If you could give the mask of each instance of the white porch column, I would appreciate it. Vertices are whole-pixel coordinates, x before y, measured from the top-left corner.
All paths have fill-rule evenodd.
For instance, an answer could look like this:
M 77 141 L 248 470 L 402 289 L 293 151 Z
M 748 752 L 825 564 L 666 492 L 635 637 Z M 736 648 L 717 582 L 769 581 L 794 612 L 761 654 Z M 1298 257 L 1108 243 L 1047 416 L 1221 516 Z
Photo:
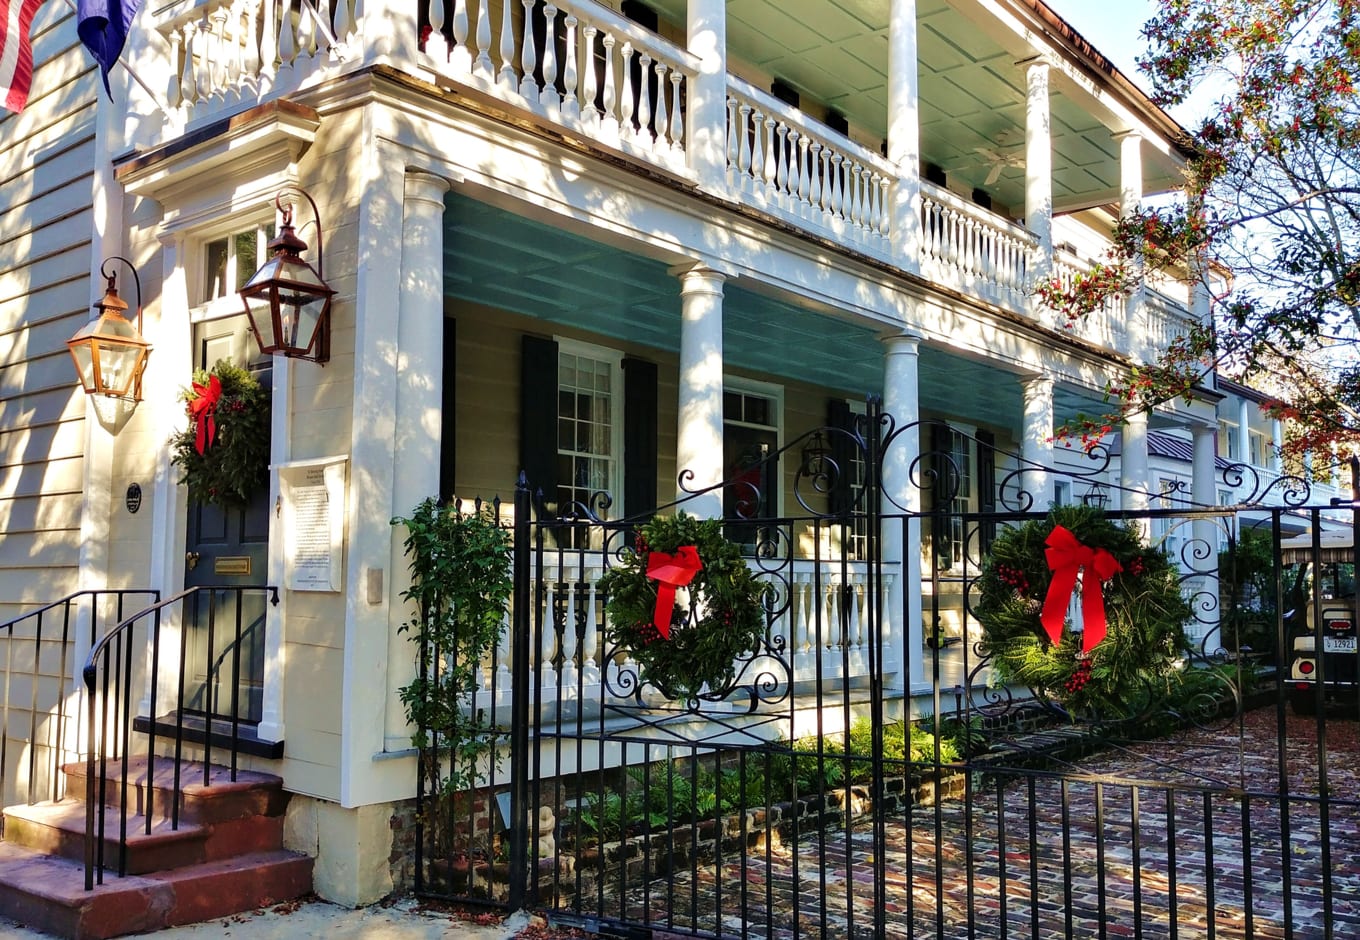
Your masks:
M 1194 539 L 1201 552 L 1194 552 L 1194 565 L 1200 573 L 1198 591 L 1208 604 L 1195 603 L 1196 619 L 1190 628 L 1198 632 L 1204 652 L 1211 653 L 1220 646 L 1219 625 L 1222 612 L 1220 607 L 1217 570 L 1218 538 L 1221 524 L 1210 520 L 1196 520 L 1193 524 Z M 1198 509 L 1217 505 L 1215 471 L 1215 425 L 1205 422 L 1192 425 L 1192 499 Z
M 1041 376 L 1022 382 L 1024 412 L 1021 446 L 1021 457 L 1027 469 L 1033 467 L 1052 468 L 1054 459 L 1053 433 L 1054 429 L 1053 378 Z M 1024 489 L 1034 497 L 1033 510 L 1045 511 L 1054 501 L 1054 487 L 1051 473 L 1046 470 L 1040 471 L 1031 470 L 1020 477 L 1024 482 Z
M 443 375 L 443 237 L 444 195 L 450 183 L 442 177 L 422 172 L 408 172 L 405 177 L 401 245 L 401 265 L 396 358 L 395 436 L 391 516 L 405 515 L 425 497 L 453 495 L 439 493 L 441 450 Z M 389 623 L 385 751 L 396 751 L 410 747 L 410 733 L 398 692 L 416 676 L 416 658 L 408 635 L 396 631 L 407 615 L 406 607 L 395 599 L 410 586 L 409 564 L 403 552 L 404 530 L 394 530 L 389 565 L 395 623 Z M 367 585 L 355 585 L 353 590 L 366 590 Z
M 1283 461 L 1281 453 L 1281 448 L 1283 444 L 1283 426 L 1281 421 L 1277 418 L 1271 420 L 1271 439 L 1272 449 L 1269 458 L 1269 465 L 1272 471 L 1278 474 L 1283 474 Z
M 882 560 L 889 564 L 898 563 L 897 575 L 886 593 L 883 630 L 885 675 L 896 671 L 900 677 L 896 686 L 908 689 L 925 681 L 923 648 L 921 558 L 921 497 L 919 487 L 912 484 L 911 471 L 920 456 L 920 431 L 914 426 L 919 420 L 919 346 L 922 336 L 909 330 L 882 335 L 885 351 L 884 410 L 894 418 L 896 427 L 909 429 L 890 444 L 883 456 L 882 471 L 884 525 L 882 529 Z M 898 652 L 891 644 L 894 624 L 903 644 Z M 899 656 L 895 670 L 892 658 L 895 651 Z M 901 522 L 904 513 L 909 515 L 905 525 Z M 895 623 L 905 616 L 905 624 Z
M 1137 131 L 1129 131 L 1114 135 L 1120 146 L 1120 218 L 1131 216 L 1140 210 L 1143 196 L 1142 135 Z M 1145 290 L 1142 280 L 1142 265 L 1135 259 L 1133 272 L 1138 279 L 1137 286 L 1126 299 L 1125 327 L 1129 352 L 1136 358 L 1144 362 L 1151 361 L 1155 354 L 1147 323 Z
M 1120 466 L 1121 508 L 1128 511 L 1141 512 L 1150 509 L 1150 490 L 1147 434 L 1148 426 L 1148 415 L 1144 412 L 1137 412 L 1129 415 L 1123 428 Z M 1150 527 L 1148 519 L 1139 519 L 1137 523 L 1145 540 L 1150 536 Z
M 1253 406 L 1249 400 L 1242 398 L 1238 400 L 1238 419 L 1239 431 L 1237 452 L 1232 457 L 1237 461 L 1246 466 L 1251 466 L 1250 451 L 1250 420 Z
M 887 158 L 897 170 L 892 207 L 891 230 L 897 263 L 905 270 L 919 270 L 920 234 L 920 160 L 918 94 L 918 70 L 916 0 L 891 0 L 889 14 L 888 108 Z
M 699 179 L 700 188 L 712 192 L 720 192 L 726 189 L 726 148 L 727 126 L 726 77 L 726 6 L 724 0 L 689 0 L 687 16 L 687 49 L 699 59 L 699 69 L 695 80 L 688 90 L 687 103 L 690 138 L 688 147 L 691 163 Z
M 714 486 L 721 482 L 723 469 L 723 388 L 722 309 L 724 274 L 700 264 L 672 270 L 681 280 L 682 313 L 679 364 L 679 397 L 677 439 L 677 471 L 682 486 L 678 488 L 677 498 L 684 499 L 687 492 Z M 722 494 L 718 489 L 686 501 L 684 510 L 701 518 L 720 518 L 723 513 Z
M 1052 152 L 1050 118 L 1049 64 L 1045 59 L 1031 61 L 1027 68 L 1026 143 L 1025 165 L 1026 175 L 1025 207 L 1027 227 L 1039 240 L 1037 256 L 1032 259 L 1031 274 L 1036 281 L 1051 275 L 1053 264 L 1052 213 Z

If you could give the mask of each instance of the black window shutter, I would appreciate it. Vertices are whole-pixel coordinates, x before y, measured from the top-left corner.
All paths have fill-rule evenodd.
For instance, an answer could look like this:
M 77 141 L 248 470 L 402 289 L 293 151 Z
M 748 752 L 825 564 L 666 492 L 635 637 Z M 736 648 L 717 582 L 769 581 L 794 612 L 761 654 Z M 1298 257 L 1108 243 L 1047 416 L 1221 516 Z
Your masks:
M 456 438 L 456 319 L 446 318 L 444 322 L 443 349 L 441 419 L 441 445 L 439 475 L 439 499 L 444 500 L 454 497 L 456 490 L 456 456 L 455 452 Z
M 625 401 L 624 410 L 624 473 L 622 514 L 635 517 L 653 513 L 657 504 L 658 458 L 658 438 L 657 415 L 658 400 L 656 364 L 642 359 L 627 358 L 623 360 Z
M 856 448 L 849 436 L 854 431 L 854 417 L 848 402 L 842 399 L 832 398 L 827 402 L 827 424 L 830 429 L 829 453 L 837 471 L 828 494 L 828 508 L 832 515 L 842 516 L 853 511 L 852 477 Z
M 958 485 L 958 474 L 951 461 L 951 431 L 947 424 L 940 422 L 931 422 L 929 435 L 930 463 L 936 474 L 931 486 L 932 533 L 932 557 L 935 570 L 939 570 L 952 564 L 948 543 L 950 499 Z
M 978 465 L 977 474 L 980 512 L 984 514 L 994 514 L 997 509 L 995 435 L 989 431 L 979 430 L 976 435 L 978 447 L 977 459 Z M 981 542 L 980 549 L 984 552 L 988 551 L 996 535 L 996 522 L 990 519 L 984 519 L 981 526 Z
M 558 350 L 557 343 L 550 339 L 526 334 L 522 336 L 520 423 L 520 463 L 533 493 L 542 493 L 542 500 L 552 507 L 557 505 L 557 446 Z

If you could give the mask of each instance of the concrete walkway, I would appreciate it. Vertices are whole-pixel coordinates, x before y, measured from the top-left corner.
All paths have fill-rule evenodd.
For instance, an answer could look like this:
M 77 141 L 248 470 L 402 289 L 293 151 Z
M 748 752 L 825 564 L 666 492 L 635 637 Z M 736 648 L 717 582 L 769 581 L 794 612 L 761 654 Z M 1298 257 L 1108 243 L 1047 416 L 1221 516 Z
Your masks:
M 161 940 L 202 940 L 231 937 L 241 940 L 298 940 L 302 938 L 323 938 L 327 940 L 504 940 L 527 935 L 546 937 L 551 935 L 524 913 L 517 914 L 500 923 L 481 925 L 460 919 L 443 912 L 424 908 L 414 900 L 406 899 L 389 906 L 376 906 L 355 910 L 320 901 L 276 905 L 271 909 L 148 934 L 130 935 Z M 51 940 L 49 935 L 0 919 L 0 938 L 7 940 Z

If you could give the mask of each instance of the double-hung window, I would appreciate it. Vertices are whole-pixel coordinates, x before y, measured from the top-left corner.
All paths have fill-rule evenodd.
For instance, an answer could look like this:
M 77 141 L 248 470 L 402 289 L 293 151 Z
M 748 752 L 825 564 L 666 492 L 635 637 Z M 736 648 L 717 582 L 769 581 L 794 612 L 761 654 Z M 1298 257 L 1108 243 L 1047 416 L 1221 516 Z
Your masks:
M 621 478 L 622 429 L 620 402 L 621 394 L 621 355 L 610 350 L 559 339 L 558 366 L 558 440 L 557 447 L 559 512 L 575 504 L 590 506 L 593 494 L 604 492 L 618 495 Z

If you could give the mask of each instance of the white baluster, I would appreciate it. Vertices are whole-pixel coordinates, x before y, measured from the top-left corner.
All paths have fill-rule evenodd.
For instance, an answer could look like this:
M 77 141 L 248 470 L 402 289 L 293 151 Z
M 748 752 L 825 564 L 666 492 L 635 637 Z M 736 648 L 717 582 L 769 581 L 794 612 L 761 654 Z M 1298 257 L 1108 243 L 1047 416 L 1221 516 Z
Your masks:
M 619 73 L 619 79 L 621 90 L 620 111 L 619 120 L 621 137 L 630 138 L 635 135 L 637 124 L 635 120 L 637 104 L 639 95 L 635 94 L 632 76 L 633 47 L 630 41 L 625 40 L 621 50 L 621 67 Z
M 270 0 L 265 0 L 262 5 L 263 14 L 260 33 L 260 92 L 264 91 L 266 86 L 272 85 L 275 76 L 278 56 L 278 28 L 275 3 Z
M 853 224 L 858 225 L 862 223 L 861 166 L 855 161 L 850 168 L 849 180 L 851 189 L 847 217 Z
M 260 67 L 256 25 L 257 8 L 254 3 L 246 2 L 244 6 L 244 30 L 241 40 L 242 55 L 241 68 L 241 82 L 257 90 Z M 242 20 L 238 19 L 238 25 Z
M 551 111 L 560 109 L 561 100 L 556 84 L 558 73 L 556 50 L 556 23 L 558 8 L 550 3 L 544 7 L 545 25 L 545 37 L 542 58 L 542 66 L 543 82 L 539 99 L 540 103 Z
M 296 39 L 294 21 L 289 8 L 285 7 L 280 21 L 278 54 L 282 67 L 292 69 L 297 53 Z
M 177 108 L 186 102 L 182 90 L 183 60 L 180 56 L 184 53 L 183 40 L 181 35 L 178 31 L 171 29 L 168 38 L 171 45 L 171 55 L 170 60 L 174 65 L 167 88 L 167 101 L 171 108 Z
M 557 689 L 557 671 L 552 662 L 557 650 L 557 641 L 556 592 L 557 588 L 556 571 L 547 575 L 548 579 L 545 594 L 545 606 L 540 641 L 540 647 L 537 665 L 544 700 L 554 697 Z
M 812 139 L 804 134 L 798 141 L 799 148 L 798 155 L 799 175 L 797 195 L 802 208 L 806 210 L 809 205 L 812 181 L 812 175 L 810 167 Z
M 343 44 L 348 42 L 354 31 L 355 25 L 350 6 L 351 0 L 336 0 L 333 28 L 338 43 Z
M 734 172 L 740 170 L 740 157 L 741 151 L 740 140 L 744 138 L 744 124 L 738 124 L 742 119 L 738 102 L 729 95 L 726 100 L 727 108 L 727 124 L 726 163 L 729 184 L 733 182 Z
M 745 179 L 751 175 L 753 154 L 752 145 L 752 136 L 758 137 L 758 119 L 753 126 L 752 121 L 753 107 L 745 103 L 740 104 L 740 120 L 737 132 L 739 136 L 739 152 L 738 169 L 741 176 Z
M 843 639 L 841 619 L 845 601 L 845 596 L 840 583 L 828 585 L 828 614 L 824 639 L 825 643 L 822 653 L 824 660 L 823 675 L 836 676 L 842 675 L 841 662 Z
M 452 21 L 453 44 L 450 54 L 450 63 L 456 73 L 466 74 L 471 72 L 472 55 L 468 42 L 470 27 L 467 0 L 455 0 Z
M 843 218 L 844 200 L 844 186 L 842 176 L 842 165 L 845 158 L 839 153 L 833 153 L 831 160 L 832 164 L 831 179 L 832 183 L 831 204 L 828 211 L 836 218 Z
M 515 89 L 517 82 L 514 65 L 515 55 L 515 34 L 512 15 L 513 3 L 507 0 L 502 1 L 502 20 L 500 34 L 499 54 L 501 65 L 498 77 L 499 85 L 509 89 Z
M 655 113 L 653 124 L 655 131 L 655 142 L 658 147 L 663 149 L 667 144 L 667 138 L 669 127 L 666 99 L 667 80 L 666 79 L 667 67 L 664 63 L 658 62 L 652 67 L 656 77 L 657 93 L 655 103 Z
M 672 150 L 685 150 L 685 129 L 682 109 L 681 107 L 683 74 L 678 70 L 671 70 L 670 77 L 672 91 L 670 112 L 671 118 L 670 145 Z
M 781 196 L 788 192 L 788 186 L 790 174 L 788 168 L 789 137 L 790 129 L 784 122 L 780 121 L 776 126 L 776 160 L 774 186 Z
M 521 0 L 524 10 L 523 29 L 520 54 L 521 73 L 519 91 L 526 99 L 537 100 L 538 89 L 535 83 L 535 71 L 537 66 L 536 51 L 533 33 L 533 7 L 536 0 Z
M 776 126 L 777 122 L 773 115 L 764 118 L 765 136 L 764 172 L 763 177 L 767 195 L 773 198 L 778 170 L 776 147 Z
M 225 7 L 218 7 L 210 16 L 214 54 L 212 67 L 209 71 L 210 83 L 210 93 L 224 99 L 229 83 L 229 56 L 225 38 L 225 27 L 228 16 L 228 12 Z
M 640 139 L 650 146 L 653 139 L 653 133 L 651 127 L 653 112 L 653 106 L 650 80 L 652 57 L 646 51 L 639 54 L 637 132 Z
M 593 127 L 598 125 L 600 109 L 596 102 L 599 95 L 599 86 L 595 61 L 596 39 L 599 29 L 590 23 L 582 28 L 584 76 L 584 90 L 582 98 L 583 118 L 587 126 Z
M 301 5 L 298 12 L 295 42 L 296 51 L 295 65 L 306 64 L 297 62 L 298 60 L 313 57 L 315 50 L 315 36 L 316 30 L 312 14 L 308 8 Z
M 579 117 L 580 113 L 577 37 L 579 21 L 575 15 L 568 13 L 564 21 L 566 34 L 565 39 L 563 78 L 565 93 L 562 109 L 564 115 L 573 119 Z
M 880 223 L 879 230 L 880 234 L 886 237 L 891 236 L 891 214 L 888 210 L 892 196 L 892 181 L 889 177 L 880 176 L 880 198 L 879 202 L 880 210 Z
M 568 694 L 574 693 L 578 677 L 578 668 L 576 657 L 578 643 L 577 632 L 577 605 L 583 601 L 579 596 L 588 587 L 581 582 L 567 581 L 565 585 L 565 617 L 561 642 L 561 648 L 563 665 L 561 672 L 561 688 Z
M 489 81 L 494 77 L 494 69 L 490 54 L 492 45 L 491 26 L 488 0 L 478 0 L 474 38 L 476 48 L 475 69 L 476 74 Z
M 812 208 L 819 211 L 823 209 L 824 192 L 823 181 L 826 175 L 825 163 L 826 157 L 826 152 L 821 142 L 814 139 L 811 143 L 810 165 L 811 183 L 809 198 Z
M 601 677 L 597 659 L 600 639 L 598 624 L 599 611 L 597 602 L 599 594 L 595 587 L 595 583 L 602 574 L 601 569 L 591 569 L 587 575 L 585 587 L 587 594 L 587 601 L 585 627 L 582 642 L 582 671 L 584 684 L 588 686 L 598 685 Z
M 602 137 L 607 141 L 617 140 L 619 136 L 618 100 L 616 72 L 617 64 L 614 52 L 617 41 L 612 33 L 607 33 L 603 36 L 604 60 L 604 86 L 602 90 Z
M 188 22 L 183 27 L 183 38 L 184 56 L 183 69 L 180 78 L 180 97 L 183 104 L 191 106 L 198 101 L 197 87 L 197 78 L 194 59 L 196 51 L 194 47 L 197 30 L 197 24 L 193 22 Z
M 443 34 L 443 28 L 445 23 L 444 0 L 427 0 L 427 15 L 430 31 L 425 40 L 425 52 L 438 62 L 443 63 L 448 61 L 449 53 L 447 42 Z

